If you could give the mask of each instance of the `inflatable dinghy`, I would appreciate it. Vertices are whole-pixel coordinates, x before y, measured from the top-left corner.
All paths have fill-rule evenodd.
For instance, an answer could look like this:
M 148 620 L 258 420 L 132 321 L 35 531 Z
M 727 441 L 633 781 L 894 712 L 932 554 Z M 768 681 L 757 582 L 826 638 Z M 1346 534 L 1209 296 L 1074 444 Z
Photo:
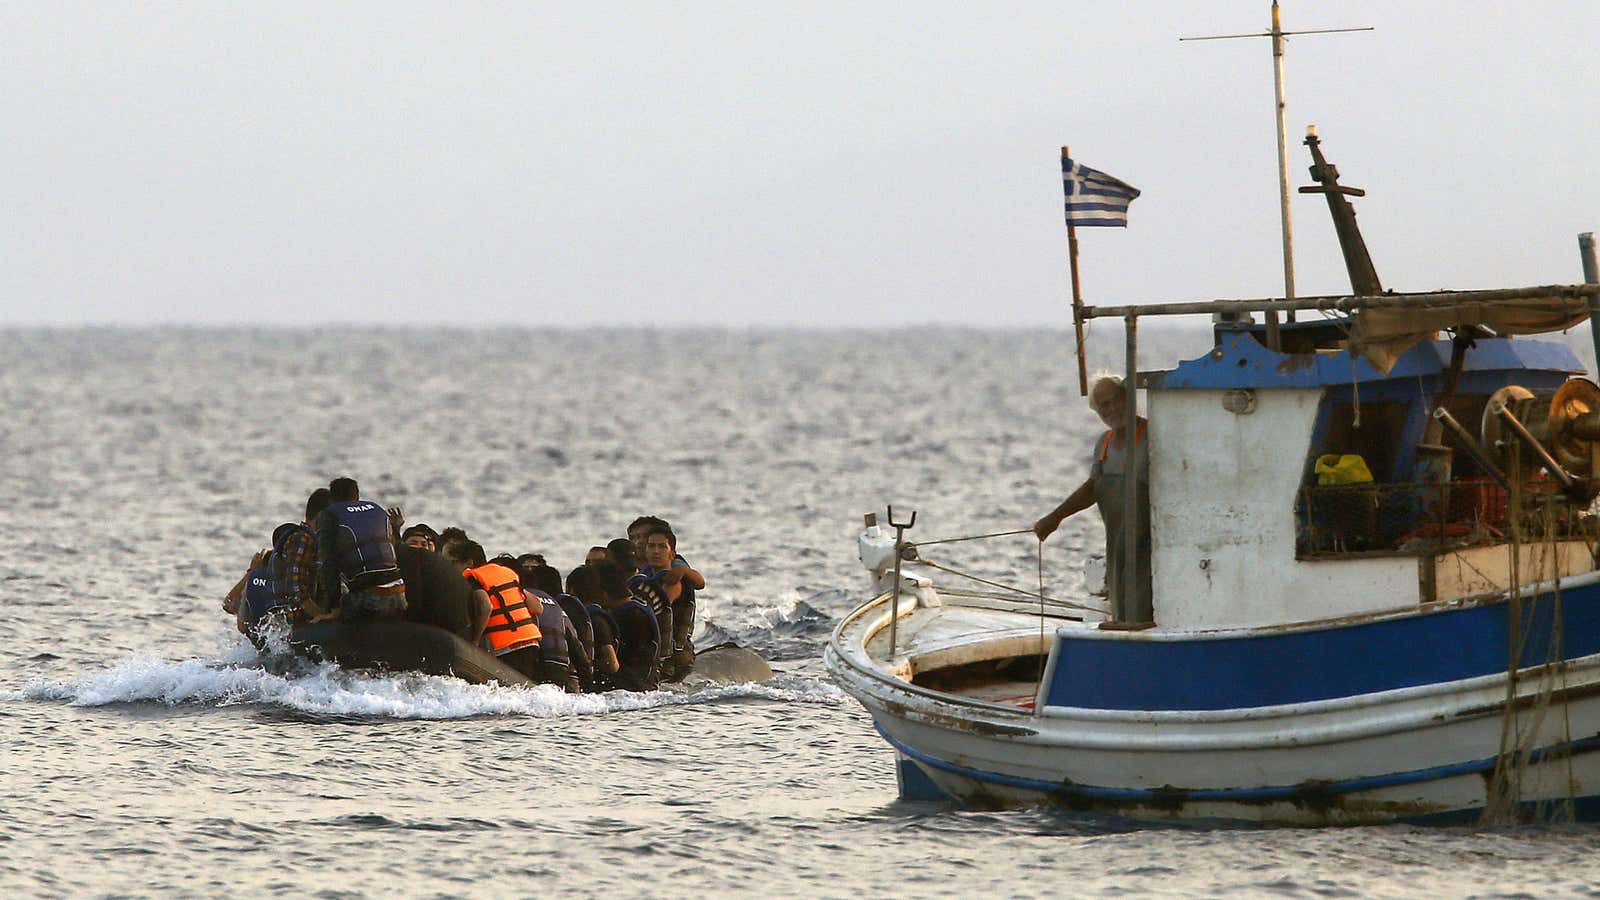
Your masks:
M 313 659 L 331 661 L 346 669 L 377 669 L 456 677 L 477 685 L 493 681 L 508 685 L 533 683 L 530 679 L 454 634 L 432 626 L 402 621 L 378 621 L 374 622 L 330 622 L 296 626 L 290 632 L 290 644 L 296 651 Z
M 481 649 L 451 633 L 432 626 L 402 621 L 334 622 L 295 626 L 290 633 L 289 644 L 299 653 L 313 659 L 331 661 L 346 669 L 373 669 L 455 677 L 477 685 L 493 681 L 505 685 L 522 685 L 535 683 Z M 773 678 L 772 668 L 758 654 L 729 642 L 696 654 L 694 669 L 681 683 L 689 687 L 763 681 Z
M 684 677 L 680 683 L 690 687 L 768 681 L 775 675 L 769 664 L 759 654 L 730 642 L 696 653 L 693 670 Z

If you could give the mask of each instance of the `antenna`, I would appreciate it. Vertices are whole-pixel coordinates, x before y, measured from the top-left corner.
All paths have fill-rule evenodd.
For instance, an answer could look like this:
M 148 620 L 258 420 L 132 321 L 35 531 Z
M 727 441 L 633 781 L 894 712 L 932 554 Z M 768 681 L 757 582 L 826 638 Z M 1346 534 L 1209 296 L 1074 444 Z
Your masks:
M 1295 35 L 1341 33 L 1373 30 L 1373 26 L 1286 31 L 1282 29 L 1278 0 L 1273 0 L 1271 8 L 1271 29 L 1265 32 L 1180 38 L 1179 41 L 1201 41 L 1261 37 L 1271 37 L 1274 61 L 1277 139 L 1285 296 L 1286 301 L 1295 300 L 1292 235 L 1290 209 L 1285 110 L 1283 49 L 1285 37 Z M 1267 336 L 1270 348 L 1277 351 L 1280 345 L 1277 312 L 1269 309 L 1266 314 Z M 1287 315 L 1290 322 L 1295 321 L 1292 309 Z

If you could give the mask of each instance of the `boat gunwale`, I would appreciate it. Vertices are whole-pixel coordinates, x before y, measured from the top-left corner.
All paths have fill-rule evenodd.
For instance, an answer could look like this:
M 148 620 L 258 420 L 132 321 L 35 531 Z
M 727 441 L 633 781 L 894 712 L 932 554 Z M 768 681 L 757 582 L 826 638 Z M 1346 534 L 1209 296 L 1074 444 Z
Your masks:
M 928 707 L 908 706 L 905 702 L 873 692 L 861 681 L 841 684 L 876 716 L 879 710 L 919 724 L 955 731 L 982 732 L 982 722 L 973 728 L 951 727 L 951 720 L 959 721 L 959 710 L 939 707 L 978 707 L 1015 721 L 1022 712 L 1038 729 L 1025 737 L 1031 745 L 1081 750 L 1127 752 L 1248 751 L 1262 749 L 1312 749 L 1329 744 L 1409 732 L 1446 722 L 1503 715 L 1504 673 L 1301 704 L 1219 710 L 1095 710 L 1067 707 L 1047 707 L 1036 712 L 966 700 L 957 696 L 918 689 Z M 1558 690 L 1557 694 L 1600 694 L 1600 653 L 1565 662 L 1565 674 L 1589 673 L 1587 681 Z M 1203 727 L 1254 726 L 1255 734 L 1204 731 L 1159 735 L 1139 732 L 1162 725 Z M 1537 701 L 1543 689 L 1535 682 L 1540 669 L 1554 669 L 1554 664 L 1521 671 L 1531 675 L 1514 703 L 1519 707 Z M 1362 711 L 1378 712 L 1391 707 L 1389 713 L 1348 722 L 1306 724 L 1308 718 Z M 1403 708 L 1449 692 L 1462 695 L 1455 709 Z M 1132 729 L 1103 734 L 1086 734 L 1072 725 L 1102 725 Z M 1285 744 L 1283 724 L 1294 725 L 1293 741 Z
M 1300 806 L 1308 799 L 1323 799 L 1333 795 L 1358 793 L 1469 775 L 1479 775 L 1494 768 L 1496 757 L 1481 758 L 1402 772 L 1296 784 L 1216 788 L 1184 788 L 1168 786 L 1157 788 L 1127 788 L 1082 784 L 1068 781 L 1052 782 L 963 765 L 916 748 L 894 736 L 875 721 L 875 730 L 898 752 L 922 766 L 929 766 L 971 781 L 1000 785 L 1041 794 L 1049 798 L 1099 800 L 1170 808 L 1174 801 L 1231 804 L 1254 806 L 1264 802 L 1285 802 Z M 1565 754 L 1580 755 L 1600 750 L 1600 735 L 1535 748 L 1531 755 L 1536 763 Z M 1389 821 L 1392 817 L 1385 816 L 1369 820 L 1363 817 L 1349 823 Z M 1433 814 L 1452 812 L 1444 809 Z
M 1440 694 L 1470 693 L 1503 685 L 1506 676 L 1504 672 L 1319 700 L 1263 706 L 1205 710 L 1133 710 L 1056 706 L 1039 703 L 1032 709 L 993 703 L 930 689 L 903 679 L 877 664 L 864 645 L 873 635 L 864 635 L 855 653 L 846 651 L 845 632 L 855 626 L 866 613 L 888 601 L 891 591 L 885 591 L 860 606 L 839 623 L 830 639 L 824 661 L 837 677 L 856 672 L 856 678 L 838 678 L 847 689 L 854 683 L 879 704 L 901 704 L 897 700 L 869 690 L 863 679 L 876 682 L 936 705 L 981 710 L 1007 720 L 1019 719 L 1116 723 L 1139 725 L 1184 724 L 1206 725 L 1277 719 L 1298 719 L 1311 715 L 1404 703 Z M 1168 640 L 1247 639 L 1297 632 L 1312 632 L 1353 625 L 1443 613 L 1510 602 L 1510 589 L 1499 592 L 1393 610 L 1290 625 L 1214 631 L 1158 632 L 1101 631 L 1093 626 L 1061 626 L 1056 630 L 1057 646 L 1049 647 L 1039 689 L 1050 682 L 1059 656 L 1059 640 L 1071 637 L 1126 639 L 1165 634 Z M 1519 677 L 1539 676 L 1545 670 L 1562 670 L 1567 677 L 1600 665 L 1600 654 L 1519 668 Z M 1537 597 L 1552 593 L 1544 587 L 1559 582 L 1563 589 L 1600 582 L 1600 570 L 1521 588 L 1524 593 Z M 1408 725 L 1392 719 L 1374 723 L 1359 731 L 1364 735 L 1403 731 L 1439 714 L 1436 710 Z M 949 717 L 935 707 L 922 712 L 935 717 Z M 1349 738 L 1356 733 L 1345 729 L 1338 739 Z

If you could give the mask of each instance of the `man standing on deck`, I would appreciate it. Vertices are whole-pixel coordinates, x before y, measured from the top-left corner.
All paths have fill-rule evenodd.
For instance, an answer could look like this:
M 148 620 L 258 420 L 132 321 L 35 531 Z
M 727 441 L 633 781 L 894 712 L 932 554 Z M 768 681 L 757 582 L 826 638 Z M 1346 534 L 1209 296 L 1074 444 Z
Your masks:
M 1106 530 L 1107 585 L 1113 620 L 1130 623 L 1152 622 L 1151 547 L 1148 483 L 1148 443 L 1145 439 L 1147 420 L 1140 416 L 1131 442 L 1126 428 L 1126 396 L 1121 377 L 1103 376 L 1095 380 L 1089 392 L 1089 404 L 1109 429 L 1096 444 L 1089 478 L 1063 502 L 1033 525 L 1033 530 L 1042 542 L 1058 529 L 1064 520 L 1093 504 L 1097 505 Z M 1124 505 L 1125 489 L 1131 477 L 1137 485 L 1136 504 L 1138 519 L 1136 548 L 1126 548 Z M 1136 581 L 1132 592 L 1124 590 L 1124 562 L 1129 551 L 1136 553 Z

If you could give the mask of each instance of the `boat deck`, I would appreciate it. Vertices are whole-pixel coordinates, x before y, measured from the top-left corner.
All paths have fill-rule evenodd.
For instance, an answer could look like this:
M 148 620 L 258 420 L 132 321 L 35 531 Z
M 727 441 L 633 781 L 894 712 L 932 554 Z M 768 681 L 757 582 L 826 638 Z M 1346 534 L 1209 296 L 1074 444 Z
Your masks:
M 1024 681 L 1005 681 L 982 682 L 953 690 L 951 693 L 986 702 L 1028 709 L 1034 709 L 1039 684 L 1038 680 Z

